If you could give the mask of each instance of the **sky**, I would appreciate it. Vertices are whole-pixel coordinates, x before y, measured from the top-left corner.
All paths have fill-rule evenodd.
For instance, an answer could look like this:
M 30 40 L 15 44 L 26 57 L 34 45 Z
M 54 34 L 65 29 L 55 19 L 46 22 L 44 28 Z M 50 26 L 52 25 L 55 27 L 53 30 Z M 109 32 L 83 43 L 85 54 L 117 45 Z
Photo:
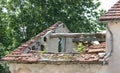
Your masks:
M 99 9 L 103 9 L 107 11 L 109 9 L 118 1 L 120 0 L 99 0 L 101 3 L 101 7 L 100 5 Z

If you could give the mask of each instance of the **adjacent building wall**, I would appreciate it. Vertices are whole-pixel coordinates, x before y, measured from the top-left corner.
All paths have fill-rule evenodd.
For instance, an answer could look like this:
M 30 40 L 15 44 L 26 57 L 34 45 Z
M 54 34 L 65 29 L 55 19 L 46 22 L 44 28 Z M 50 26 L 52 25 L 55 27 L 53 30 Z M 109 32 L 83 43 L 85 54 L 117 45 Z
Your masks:
M 114 36 L 113 41 L 114 39 L 113 44 L 114 46 L 112 56 L 110 58 L 108 68 L 108 73 L 119 73 L 120 71 L 120 21 L 112 21 L 108 23 L 108 25 L 111 30 L 113 34 L 113 38 Z M 110 45 L 110 36 L 108 31 L 107 33 L 107 42 L 108 46 L 107 46 L 109 49 Z
M 10 69 L 11 73 L 107 73 L 105 72 L 106 70 L 107 65 L 106 67 L 106 65 L 96 64 L 66 64 L 68 65 L 64 64 L 59 65 L 53 64 L 14 64 L 16 63 L 12 64 L 11 62 L 10 67 Z

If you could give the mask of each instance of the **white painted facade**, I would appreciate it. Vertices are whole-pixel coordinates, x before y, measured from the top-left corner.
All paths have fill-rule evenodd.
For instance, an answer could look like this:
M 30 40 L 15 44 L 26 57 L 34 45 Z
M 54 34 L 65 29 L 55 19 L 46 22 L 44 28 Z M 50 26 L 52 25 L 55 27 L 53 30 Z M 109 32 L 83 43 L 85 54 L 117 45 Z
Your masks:
M 107 72 L 108 73 L 119 73 L 120 71 L 120 32 L 119 34 L 120 30 L 120 21 L 115 20 L 113 21 L 109 21 L 108 24 L 109 27 L 112 32 L 113 36 L 113 52 L 111 57 L 110 58 L 108 67 Z M 107 42 L 108 46 L 106 47 L 110 48 L 110 35 L 108 31 L 107 34 Z

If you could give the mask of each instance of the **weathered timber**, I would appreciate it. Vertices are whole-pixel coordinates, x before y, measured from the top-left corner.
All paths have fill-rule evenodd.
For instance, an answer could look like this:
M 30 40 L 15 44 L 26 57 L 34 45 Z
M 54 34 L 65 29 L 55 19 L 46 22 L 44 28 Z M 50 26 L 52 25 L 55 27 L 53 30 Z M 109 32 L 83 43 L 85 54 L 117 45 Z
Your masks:
M 90 37 L 103 38 L 105 38 L 106 34 L 104 33 L 52 33 L 50 36 L 50 38 L 63 38 L 61 37 L 70 38 L 79 38 L 82 37 L 80 38 L 84 37 L 82 38 Z
M 103 38 L 75 38 L 71 41 L 76 42 L 88 41 L 105 41 L 107 39 Z

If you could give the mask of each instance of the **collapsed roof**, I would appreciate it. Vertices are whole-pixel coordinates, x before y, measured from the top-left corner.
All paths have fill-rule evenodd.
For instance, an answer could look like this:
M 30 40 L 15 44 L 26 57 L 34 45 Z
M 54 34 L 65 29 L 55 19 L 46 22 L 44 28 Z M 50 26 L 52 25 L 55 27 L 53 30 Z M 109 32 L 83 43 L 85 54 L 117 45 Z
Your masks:
M 63 62 L 80 63 L 102 63 L 103 61 L 104 56 L 105 56 L 106 48 L 106 44 L 105 42 L 101 42 L 100 44 L 93 45 L 95 44 L 91 45 L 88 45 L 90 46 L 86 47 L 84 51 L 79 53 L 43 53 L 37 50 L 29 49 L 29 46 L 31 46 L 31 44 L 39 42 L 37 41 L 43 37 L 41 36 L 45 36 L 48 32 L 52 30 L 52 33 L 56 33 L 53 31 L 58 28 L 59 28 L 60 25 L 64 25 L 63 23 L 59 22 L 57 23 L 56 23 L 52 26 L 40 33 L 34 37 L 30 40 L 24 43 L 24 44 L 17 48 L 9 54 L 2 58 L 3 62 L 4 61 L 15 63 L 35 63 L 46 62 L 47 60 L 47 63 L 54 62 L 54 63 L 59 62 L 63 63 Z

